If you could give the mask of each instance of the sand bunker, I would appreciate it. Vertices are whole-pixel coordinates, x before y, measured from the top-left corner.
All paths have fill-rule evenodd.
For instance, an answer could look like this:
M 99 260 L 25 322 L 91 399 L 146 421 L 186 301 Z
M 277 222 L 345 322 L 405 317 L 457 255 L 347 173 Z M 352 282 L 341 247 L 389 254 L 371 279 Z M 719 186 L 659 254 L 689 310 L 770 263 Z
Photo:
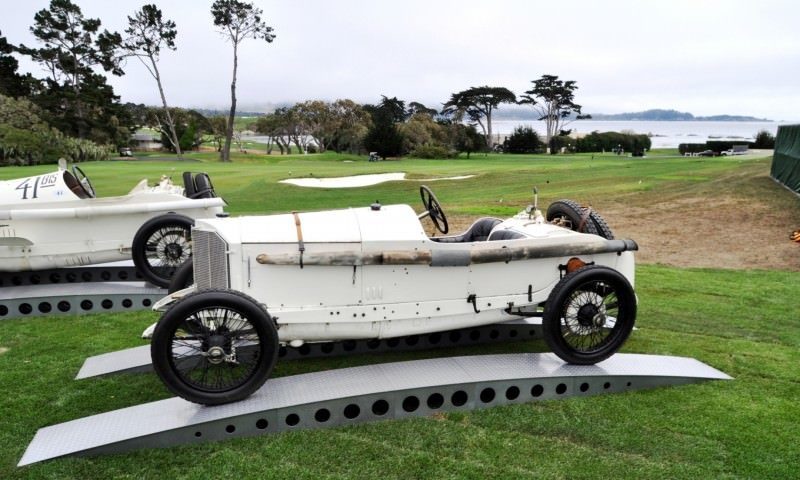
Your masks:
M 349 188 L 369 186 L 391 181 L 405 180 L 406 173 L 399 173 L 371 174 L 345 177 L 323 178 L 302 178 L 281 180 L 280 183 L 285 183 L 303 187 L 322 188 Z M 411 179 L 415 181 L 459 180 L 473 177 L 475 175 L 466 175 L 461 176 L 425 179 Z

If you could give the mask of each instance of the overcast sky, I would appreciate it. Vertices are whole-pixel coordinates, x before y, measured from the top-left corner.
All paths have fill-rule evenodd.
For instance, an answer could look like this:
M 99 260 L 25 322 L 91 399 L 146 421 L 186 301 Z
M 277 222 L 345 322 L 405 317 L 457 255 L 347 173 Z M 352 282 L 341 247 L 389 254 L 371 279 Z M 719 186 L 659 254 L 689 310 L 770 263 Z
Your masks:
M 584 106 L 584 112 L 616 113 L 654 108 L 672 108 L 697 115 L 738 114 L 781 120 L 800 120 L 800 1 L 560 1 L 316 0 L 254 0 L 278 36 L 272 44 L 249 40 L 240 49 L 238 93 L 240 109 L 264 110 L 275 104 L 313 99 L 350 98 L 360 102 L 376 103 L 382 94 L 439 106 L 454 92 L 478 85 L 504 86 L 519 94 L 530 87 L 530 81 L 546 73 L 578 81 L 577 102 Z M 168 101 L 174 106 L 223 108 L 229 104 L 232 48 L 214 29 L 209 11 L 211 0 L 161 0 L 157 5 L 178 25 L 177 51 L 163 54 L 161 64 Z M 48 6 L 49 0 L 1 0 L 0 29 L 11 43 L 37 44 L 29 31 L 35 12 Z M 123 101 L 159 104 L 154 81 L 137 61 L 127 63 L 125 76 L 109 78 Z M 87 17 L 100 18 L 105 28 L 122 32 L 130 14 L 144 4 L 144 0 L 75 0 Z M 23 59 L 20 68 L 41 77 L 44 71 Z

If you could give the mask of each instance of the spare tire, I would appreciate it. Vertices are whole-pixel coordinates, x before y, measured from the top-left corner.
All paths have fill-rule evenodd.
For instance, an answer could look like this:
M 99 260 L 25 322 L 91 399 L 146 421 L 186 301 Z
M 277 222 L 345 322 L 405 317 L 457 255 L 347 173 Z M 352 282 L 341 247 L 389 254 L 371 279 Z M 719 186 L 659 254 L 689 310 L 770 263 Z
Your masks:
M 594 225 L 598 235 L 605 238 L 609 240 L 614 240 L 614 235 L 607 223 L 601 215 L 593 209 L 590 213 L 590 220 Z
M 556 224 L 580 233 L 584 233 L 597 235 L 599 234 L 594 222 L 591 219 L 591 211 L 572 200 L 566 199 L 562 199 L 552 203 L 547 209 L 546 218 L 548 222 Z

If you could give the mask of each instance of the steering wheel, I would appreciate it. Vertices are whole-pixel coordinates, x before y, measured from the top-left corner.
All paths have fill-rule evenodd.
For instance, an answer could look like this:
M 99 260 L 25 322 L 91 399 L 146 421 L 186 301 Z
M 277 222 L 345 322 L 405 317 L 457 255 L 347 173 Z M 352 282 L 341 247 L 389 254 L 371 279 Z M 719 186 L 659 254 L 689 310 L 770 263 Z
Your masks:
M 439 202 L 429 187 L 422 185 L 420 188 L 420 193 L 423 205 L 426 211 L 419 215 L 419 219 L 429 216 L 437 230 L 443 234 L 447 234 L 449 230 L 448 222 Z
M 82 189 L 86 194 L 90 198 L 95 198 L 96 194 L 94 189 L 90 181 L 83 171 L 76 165 L 72 165 L 72 172 Z

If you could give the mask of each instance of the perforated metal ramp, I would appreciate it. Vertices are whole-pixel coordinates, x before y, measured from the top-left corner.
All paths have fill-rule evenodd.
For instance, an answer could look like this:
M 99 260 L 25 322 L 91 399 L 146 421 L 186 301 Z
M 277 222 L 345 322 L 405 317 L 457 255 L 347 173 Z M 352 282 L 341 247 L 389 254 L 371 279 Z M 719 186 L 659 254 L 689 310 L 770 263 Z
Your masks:
M 205 407 L 174 398 L 122 409 L 43 428 L 38 431 L 19 463 L 20 466 L 68 455 L 92 455 L 123 452 L 141 448 L 165 447 L 305 428 L 315 428 L 379 420 L 429 415 L 439 411 L 467 410 L 546 399 L 580 396 L 700 382 L 706 380 L 732 378 L 722 372 L 691 358 L 626 354 L 618 354 L 595 366 L 577 366 L 565 364 L 553 354 L 508 354 L 485 356 L 456 357 L 372 365 L 271 379 L 256 393 L 244 401 L 216 407 Z
M 280 347 L 279 356 L 281 361 L 307 358 L 328 357 L 391 351 L 407 351 L 526 340 L 541 338 L 541 319 L 536 318 L 514 320 L 496 324 L 428 334 L 380 340 L 365 340 L 306 344 L 298 348 L 288 347 Z M 75 378 L 81 379 L 111 374 L 145 372 L 152 370 L 149 344 L 87 358 Z
M 0 289 L 0 320 L 23 317 L 65 314 L 133 311 L 149 308 L 153 303 L 167 294 L 167 290 L 155 287 L 145 282 L 106 282 L 102 283 L 63 283 L 4 287 Z
M 107 282 L 144 281 L 142 275 L 137 272 L 132 261 L 121 261 L 87 266 L 17 272 L 0 272 L 0 287 L 31 285 L 83 283 L 88 282 Z

